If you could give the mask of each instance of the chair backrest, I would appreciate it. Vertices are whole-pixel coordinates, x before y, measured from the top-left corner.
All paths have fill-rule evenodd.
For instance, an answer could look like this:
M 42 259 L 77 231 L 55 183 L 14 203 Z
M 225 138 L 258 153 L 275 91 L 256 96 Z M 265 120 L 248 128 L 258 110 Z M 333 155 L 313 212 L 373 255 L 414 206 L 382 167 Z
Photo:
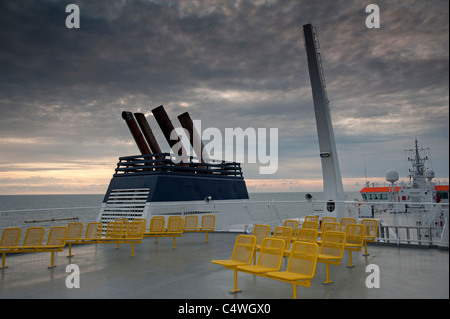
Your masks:
M 268 225 L 264 225 L 256 224 L 253 229 L 253 231 L 252 235 L 256 237 L 256 245 L 261 245 L 264 238 L 269 237 L 270 235 L 270 226 Z
M 82 234 L 83 227 L 83 223 L 77 222 L 71 222 L 73 223 L 69 223 L 68 226 L 67 239 L 77 239 L 81 238 Z
M 285 248 L 288 249 L 290 244 L 290 241 L 292 237 L 292 228 L 288 227 L 281 226 L 277 226 L 274 231 L 273 238 L 281 239 L 285 241 Z
M 5 228 L 2 234 L 2 236 L 0 242 L 0 247 L 14 247 L 18 245 L 20 238 L 22 230 L 21 228 L 13 227 L 9 228 Z
M 134 220 L 129 223 L 128 229 L 126 234 L 126 238 L 134 238 L 138 239 L 143 238 L 146 226 L 145 222 L 141 220 Z
M 321 221 L 321 225 L 325 224 L 323 223 L 332 222 L 337 222 L 337 218 L 332 216 L 326 216 L 322 218 Z
M 278 238 L 268 237 L 263 240 L 259 254 L 258 258 L 257 265 L 262 266 L 269 267 L 278 270 L 280 269 L 282 263 L 284 252 L 285 246 L 286 248 L 285 240 Z
M 181 232 L 183 231 L 184 221 L 182 217 L 180 216 L 170 216 L 168 220 L 168 225 L 167 230 L 168 228 L 168 232 Z
M 232 255 L 231 260 L 242 262 L 248 264 L 252 262 L 254 251 L 256 244 L 256 237 L 248 235 L 238 235 L 236 239 Z
M 103 223 L 99 222 L 89 222 L 87 226 L 85 236 L 85 238 L 101 238 L 103 229 Z
M 306 276 L 305 280 L 306 279 L 310 279 L 314 277 L 316 268 L 318 255 L 319 251 L 319 247 L 316 243 L 302 242 L 297 241 L 293 244 L 287 268 L 287 271 Z
M 297 240 L 296 238 L 297 241 L 308 242 L 316 243 L 318 234 L 318 231 L 314 229 L 305 229 L 303 228 L 298 231 Z
M 214 230 L 215 228 L 215 215 L 203 215 L 202 217 L 201 224 L 201 228 L 204 229 L 209 229 Z
M 347 218 L 343 217 L 345 218 L 341 218 L 340 223 L 340 231 L 344 231 L 345 233 L 346 226 L 349 224 L 356 224 L 357 222 L 355 218 Z
M 112 221 L 107 224 L 106 234 L 106 238 L 121 238 L 126 231 L 125 232 L 125 227 L 122 221 Z
M 365 235 L 366 239 L 374 239 L 377 237 L 378 229 L 378 220 L 374 219 L 364 219 L 360 222 L 365 226 Z
M 336 259 L 340 259 L 343 257 L 345 244 L 346 240 L 346 236 L 344 232 L 336 231 L 324 231 L 323 236 L 322 243 L 320 253 L 325 255 L 332 256 L 336 257 Z
M 143 221 L 146 227 L 147 223 L 147 219 L 145 218 L 135 218 L 131 221 Z
M 313 229 L 318 230 L 319 224 L 317 221 L 306 221 L 306 220 L 302 223 L 302 227 L 300 228 L 309 229 Z
M 184 230 L 196 230 L 198 226 L 198 216 L 196 215 L 189 215 L 185 216 L 184 226 Z
M 299 227 L 299 221 L 297 220 L 285 220 L 283 224 L 284 227 L 288 227 L 292 228 L 293 234 L 294 232 L 295 234 Z
M 23 244 L 23 247 L 34 246 L 41 246 L 42 244 L 45 232 L 45 228 L 43 227 L 31 227 L 27 229 Z
M 150 222 L 150 226 L 149 231 L 152 232 L 160 232 L 164 231 L 165 223 L 165 218 L 162 216 L 153 216 Z
M 50 228 L 49 234 L 47 240 L 47 246 L 64 246 L 66 242 L 67 237 L 68 227 L 66 226 L 55 226 Z
M 361 224 L 347 224 L 345 232 L 346 236 L 346 245 L 361 246 L 364 244 L 365 228 L 365 226 Z
M 310 216 L 305 216 L 304 221 L 310 221 L 319 222 L 319 217 L 317 216 L 313 216 L 314 215 Z
M 325 222 L 327 223 L 323 223 L 321 228 L 322 232 L 331 231 L 340 231 L 340 223 L 334 222 Z

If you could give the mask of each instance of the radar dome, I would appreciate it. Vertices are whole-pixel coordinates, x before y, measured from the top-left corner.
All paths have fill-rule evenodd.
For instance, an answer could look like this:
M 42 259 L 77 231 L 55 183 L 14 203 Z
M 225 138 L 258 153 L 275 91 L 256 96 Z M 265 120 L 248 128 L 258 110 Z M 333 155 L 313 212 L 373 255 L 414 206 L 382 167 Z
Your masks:
M 389 182 L 394 183 L 399 180 L 399 174 L 396 170 L 392 169 L 388 169 L 390 170 L 387 170 L 385 176 L 386 174 L 386 180 Z
M 427 169 L 425 172 L 425 177 L 430 180 L 434 178 L 435 176 L 435 174 L 433 170 L 431 169 Z

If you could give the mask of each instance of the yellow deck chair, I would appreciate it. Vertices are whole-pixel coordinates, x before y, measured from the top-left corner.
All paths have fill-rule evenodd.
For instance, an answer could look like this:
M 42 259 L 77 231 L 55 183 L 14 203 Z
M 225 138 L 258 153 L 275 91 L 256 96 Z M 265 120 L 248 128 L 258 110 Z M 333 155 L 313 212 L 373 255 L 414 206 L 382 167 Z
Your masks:
M 322 228 L 325 223 L 337 222 L 337 218 L 332 216 L 325 216 L 320 220 L 319 227 L 318 235 L 320 238 L 323 230 Z
M 367 242 L 375 242 L 377 236 L 378 230 L 378 220 L 374 219 L 364 219 L 360 222 L 365 226 L 365 234 L 364 238 L 365 254 L 362 256 L 367 256 L 369 255 L 367 251 Z
M 285 249 L 288 250 L 289 248 L 292 236 L 292 228 L 288 227 L 281 226 L 277 226 L 274 230 L 274 233 L 272 237 L 273 238 L 281 239 L 285 241 Z
M 302 228 L 298 230 L 298 233 L 297 238 L 294 239 L 294 241 L 307 242 L 316 243 L 317 239 L 317 230 L 313 229 L 306 229 Z M 290 256 L 291 250 L 285 250 L 284 255 L 286 257 Z
M 42 243 L 45 231 L 44 227 L 31 227 L 27 229 L 26 237 L 25 237 L 23 246 L 15 252 L 51 252 L 51 265 L 47 268 L 51 268 L 55 267 L 54 260 L 54 252 L 62 251 L 66 243 L 68 227 L 64 226 L 55 226 L 50 228 L 49 234 L 48 236 L 46 245 L 43 247 Z
M 257 239 L 256 243 L 255 252 L 256 252 L 260 250 L 263 239 L 270 237 L 270 226 L 268 225 L 264 225 L 256 224 L 253 229 L 252 235 L 256 237 Z M 253 259 L 253 263 L 256 264 L 256 253 L 255 253 Z
M 99 222 L 89 222 L 87 226 L 84 239 L 82 240 L 96 240 L 101 238 L 103 229 L 103 223 Z
M 142 241 L 146 226 L 145 222 L 140 220 L 134 220 L 129 223 L 129 224 L 127 232 L 125 236 L 125 238 L 124 242 L 129 243 L 131 243 L 132 247 L 132 252 L 131 257 L 134 257 L 134 244 L 137 243 L 141 243 Z
M 150 225 L 148 231 L 144 233 L 144 237 L 155 237 L 155 243 L 157 243 L 157 236 L 161 237 L 165 229 L 165 218 L 162 216 L 153 216 L 150 221 Z
M 239 271 L 255 275 L 260 275 L 264 276 L 268 272 L 274 272 L 279 271 L 282 263 L 284 254 L 284 250 L 286 243 L 285 239 L 273 238 L 268 237 L 263 240 L 259 254 L 257 263 L 254 265 L 243 265 L 235 267 Z M 235 290 L 239 291 L 237 288 L 237 273 L 236 275 L 235 286 Z
M 164 236 L 169 237 L 173 237 L 173 247 L 175 250 L 176 246 L 176 237 L 181 237 L 183 234 L 184 221 L 182 217 L 180 216 L 170 216 L 168 220 L 168 225 L 167 230 L 164 235 Z
M 321 248 L 318 258 L 318 262 L 325 263 L 326 265 L 326 281 L 323 283 L 325 284 L 333 283 L 329 279 L 329 265 L 339 265 L 344 253 L 345 243 L 346 236 L 344 232 L 334 231 L 325 231 L 323 237 Z
M 327 231 L 340 231 L 340 223 L 334 222 L 327 222 L 321 225 L 320 239 L 317 240 L 317 242 L 320 246 L 322 242 L 322 234 Z
M 302 224 L 301 228 L 306 229 L 313 229 L 318 230 L 319 226 L 319 223 L 316 221 L 304 221 Z
M 255 274 L 265 273 L 271 271 L 278 271 L 280 268 L 282 263 L 285 246 L 286 244 L 284 239 L 276 238 L 266 238 L 263 240 L 258 258 L 258 261 L 256 265 L 250 265 L 238 266 L 237 269 L 248 273 Z
M 292 228 L 292 235 L 291 239 L 292 241 L 296 238 L 298 234 L 299 222 L 298 220 L 285 220 L 283 224 L 284 227 L 288 227 Z
M 73 257 L 71 250 L 72 242 L 73 241 L 81 240 L 83 228 L 83 223 L 77 222 L 73 222 L 68 224 L 68 229 L 66 241 L 68 242 L 69 246 L 69 255 L 66 257 Z
M 204 215 L 202 216 L 201 225 L 198 231 L 205 232 L 206 232 L 206 242 L 210 241 L 208 236 L 209 232 L 213 232 L 215 229 L 215 215 Z
M 196 215 L 187 215 L 186 217 L 185 215 L 184 228 L 184 232 L 194 232 L 197 230 L 198 224 L 198 216 Z
M 2 236 L 0 242 L 0 252 L 2 252 L 2 265 L 0 269 L 7 268 L 5 264 L 5 257 L 6 253 L 8 250 L 16 248 L 18 245 L 20 240 L 22 229 L 20 228 L 14 227 L 10 227 L 12 228 L 5 228 L 3 231 Z
M 293 298 L 297 299 L 297 285 L 308 287 L 310 287 L 311 281 L 315 274 L 318 254 L 319 250 L 319 246 L 315 243 L 299 242 L 294 242 L 286 271 L 268 272 L 267 276 L 274 279 L 293 284 Z
M 355 267 L 352 263 L 352 251 L 360 251 L 364 243 L 365 230 L 365 226 L 361 224 L 347 224 L 345 232 L 346 236 L 345 250 L 349 250 L 349 265 L 346 267 Z
M 345 218 L 341 218 L 340 223 L 340 229 L 339 231 L 345 232 L 346 226 L 349 224 L 357 224 L 357 222 L 355 218 L 347 218 L 343 217 Z
M 245 235 L 238 235 L 236 239 L 232 254 L 231 259 L 227 260 L 213 260 L 210 262 L 217 264 L 225 266 L 225 267 L 234 271 L 234 290 L 230 291 L 230 293 L 235 293 L 241 291 L 237 287 L 237 271 L 236 267 L 243 265 L 249 265 L 252 261 L 255 249 L 257 239 L 255 236 Z
M 259 249 L 262 243 L 263 239 L 264 239 L 270 236 L 270 226 L 268 225 L 264 225 L 256 224 L 253 229 L 252 235 L 256 237 L 257 238 L 256 247 L 258 249 Z
M 311 216 L 305 216 L 304 221 L 310 221 L 319 222 L 319 217 L 314 215 L 309 215 Z

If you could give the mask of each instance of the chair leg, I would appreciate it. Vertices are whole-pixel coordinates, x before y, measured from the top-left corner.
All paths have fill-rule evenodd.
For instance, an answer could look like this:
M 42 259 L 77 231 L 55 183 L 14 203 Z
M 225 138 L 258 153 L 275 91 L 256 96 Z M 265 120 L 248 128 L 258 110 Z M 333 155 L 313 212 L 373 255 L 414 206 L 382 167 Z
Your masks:
M 329 280 L 329 265 L 330 264 L 326 263 L 326 281 L 322 283 L 325 284 L 329 284 L 333 282 Z
M 47 268 L 50 269 L 55 267 L 54 262 L 54 251 L 52 251 L 51 254 L 51 265 Z
M 362 255 L 364 256 L 368 256 L 369 255 L 367 251 L 367 241 L 364 241 L 365 249 L 365 254 Z
M 68 258 L 73 257 L 72 253 L 71 252 L 71 243 L 69 243 L 69 253 L 67 257 Z
M 208 243 L 208 231 L 206 231 L 206 243 Z
M 237 288 L 237 271 L 238 270 L 234 269 L 234 290 L 232 290 L 229 292 L 234 294 L 235 293 L 241 292 L 242 290 Z
M 297 285 L 295 284 L 293 284 L 293 299 L 297 299 Z
M 352 252 L 353 251 L 349 250 L 349 266 L 348 264 L 347 268 L 351 268 L 355 266 L 355 265 L 352 264 Z
M 131 257 L 134 257 L 134 243 L 131 243 L 132 251 Z
M 2 267 L 0 269 L 3 269 L 9 267 L 5 265 L 5 257 L 6 253 L 4 251 L 2 254 Z

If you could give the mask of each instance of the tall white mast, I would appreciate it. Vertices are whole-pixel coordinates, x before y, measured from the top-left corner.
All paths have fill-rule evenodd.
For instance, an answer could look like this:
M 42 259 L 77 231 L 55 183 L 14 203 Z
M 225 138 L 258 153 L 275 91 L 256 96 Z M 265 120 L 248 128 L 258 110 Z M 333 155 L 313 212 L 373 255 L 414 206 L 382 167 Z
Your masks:
M 340 220 L 344 215 L 343 203 L 344 199 L 344 193 L 334 135 L 330 113 L 329 106 L 320 54 L 318 50 L 319 46 L 317 37 L 311 24 L 307 24 L 303 26 L 307 56 L 313 98 L 318 135 L 323 178 L 324 199 L 328 202 L 324 210 L 324 215 L 335 215 Z

